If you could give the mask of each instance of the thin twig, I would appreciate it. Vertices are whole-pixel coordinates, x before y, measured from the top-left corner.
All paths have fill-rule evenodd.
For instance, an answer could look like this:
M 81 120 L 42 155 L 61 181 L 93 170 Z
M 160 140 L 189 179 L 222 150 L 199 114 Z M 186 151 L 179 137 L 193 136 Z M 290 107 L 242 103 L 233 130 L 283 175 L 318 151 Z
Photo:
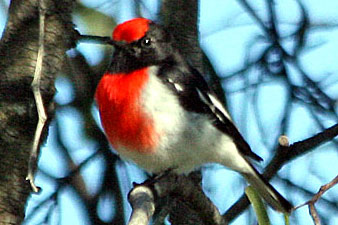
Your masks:
M 40 89 L 40 83 L 42 75 L 43 62 L 44 54 L 44 40 L 45 20 L 46 6 L 44 0 L 39 0 L 39 47 L 34 76 L 33 80 L 31 85 L 35 100 L 38 114 L 38 121 L 37 126 L 35 132 L 33 143 L 29 159 L 28 172 L 25 180 L 29 180 L 31 187 L 34 192 L 38 192 L 39 188 L 35 185 L 34 180 L 34 175 L 37 165 L 37 157 L 38 157 L 40 141 L 42 132 L 46 122 L 47 118 Z
M 282 177 L 278 175 L 277 174 L 276 178 L 288 187 L 288 190 L 297 190 L 301 194 L 309 199 L 313 197 L 315 193 L 311 192 L 313 191 L 308 190 L 301 184 L 296 184 L 296 183 L 291 181 L 290 179 Z M 321 198 L 321 205 L 324 207 L 329 208 L 332 210 L 338 211 L 338 202 L 336 198 L 323 198 L 325 197 Z M 299 206 L 295 207 L 295 210 L 300 207 Z
M 257 14 L 247 1 L 248 0 L 238 0 L 238 1 L 248 13 L 257 23 L 262 30 L 263 31 L 269 36 L 271 35 L 271 34 L 268 28 L 263 21 Z
M 296 207 L 296 209 L 306 205 L 309 205 L 309 210 L 312 217 L 315 225 L 319 225 L 321 224 L 319 216 L 317 211 L 315 207 L 315 203 L 320 199 L 323 194 L 334 186 L 338 183 L 338 174 L 333 180 L 326 184 L 321 186 L 318 192 L 313 197 L 313 198 L 301 205 Z
M 314 205 L 315 204 L 309 204 L 309 210 L 315 224 L 316 225 L 321 225 L 320 219 L 317 211 Z
M 287 158 L 284 163 L 289 160 L 293 159 L 302 155 L 328 141 L 330 141 L 337 136 L 338 136 L 338 124 L 336 124 L 315 135 L 302 141 L 294 143 L 289 147 L 291 148 L 287 154 Z
M 299 142 L 297 142 L 287 147 L 287 140 L 284 140 L 285 138 L 280 139 L 280 144 L 273 159 L 269 163 L 264 172 L 263 175 L 269 181 L 285 163 L 289 162 L 298 157 L 310 151 L 314 148 L 326 142 L 331 140 L 338 135 L 338 124 L 337 124 L 311 137 Z M 249 203 L 245 195 L 242 195 L 240 199 L 224 214 L 224 218 L 226 221 L 230 221 L 234 219 L 239 213 L 237 212 L 242 212 L 249 204 Z

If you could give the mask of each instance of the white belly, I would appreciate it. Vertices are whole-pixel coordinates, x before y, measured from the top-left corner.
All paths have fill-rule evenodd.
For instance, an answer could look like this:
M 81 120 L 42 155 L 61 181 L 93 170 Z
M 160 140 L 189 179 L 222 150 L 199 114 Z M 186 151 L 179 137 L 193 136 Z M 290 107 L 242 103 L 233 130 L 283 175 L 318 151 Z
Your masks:
M 154 173 L 158 173 L 163 172 L 169 169 L 173 169 L 178 173 L 188 173 L 205 163 L 217 162 L 237 170 L 242 170 L 236 167 L 238 160 L 242 161 L 243 157 L 239 154 L 235 145 L 229 137 L 214 127 L 210 121 L 206 119 L 206 115 L 188 112 L 179 106 L 179 98 L 172 94 L 168 88 L 154 75 L 149 78 L 149 82 L 144 89 L 142 97 L 143 99 L 145 112 L 153 119 L 155 125 L 155 129 L 158 133 L 160 138 L 155 152 L 149 154 L 139 153 L 135 150 L 131 151 L 121 147 L 118 150 L 122 157 L 132 161 L 149 172 Z

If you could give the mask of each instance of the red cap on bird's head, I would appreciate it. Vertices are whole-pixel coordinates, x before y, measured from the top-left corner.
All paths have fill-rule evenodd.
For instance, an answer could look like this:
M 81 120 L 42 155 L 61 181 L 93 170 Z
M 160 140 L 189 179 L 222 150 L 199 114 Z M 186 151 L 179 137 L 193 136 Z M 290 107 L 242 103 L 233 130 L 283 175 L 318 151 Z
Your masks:
M 130 20 L 120 24 L 114 29 L 113 34 L 113 40 L 116 41 L 125 41 L 129 43 L 138 40 L 143 37 L 148 30 L 149 28 L 149 24 L 151 20 L 143 18 L 137 18 Z

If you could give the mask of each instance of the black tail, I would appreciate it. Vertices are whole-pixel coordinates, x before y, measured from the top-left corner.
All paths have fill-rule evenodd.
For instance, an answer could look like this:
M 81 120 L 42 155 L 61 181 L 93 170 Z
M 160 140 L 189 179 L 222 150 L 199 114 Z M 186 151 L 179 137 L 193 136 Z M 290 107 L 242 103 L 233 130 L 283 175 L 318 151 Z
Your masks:
M 252 172 L 248 173 L 241 173 L 246 179 L 255 189 L 265 200 L 268 204 L 269 204 L 276 210 L 285 213 L 290 213 L 293 207 L 290 202 L 289 202 L 279 193 L 278 193 L 276 189 L 270 185 L 256 169 L 251 166 L 252 170 Z

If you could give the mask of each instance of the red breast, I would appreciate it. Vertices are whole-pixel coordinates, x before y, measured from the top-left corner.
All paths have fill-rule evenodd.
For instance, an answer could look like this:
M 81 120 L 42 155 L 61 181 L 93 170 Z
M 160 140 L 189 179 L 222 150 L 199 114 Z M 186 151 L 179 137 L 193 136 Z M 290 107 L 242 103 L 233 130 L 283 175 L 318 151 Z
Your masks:
M 142 153 L 153 153 L 157 139 L 155 132 L 153 121 L 142 108 L 141 100 L 142 90 L 145 86 L 149 78 L 148 72 L 148 68 L 142 68 L 127 74 L 123 73 L 115 74 L 105 74 L 99 83 L 96 92 L 96 100 L 99 108 L 102 124 L 109 140 L 113 147 L 117 150 L 122 146 L 134 151 L 138 151 Z

